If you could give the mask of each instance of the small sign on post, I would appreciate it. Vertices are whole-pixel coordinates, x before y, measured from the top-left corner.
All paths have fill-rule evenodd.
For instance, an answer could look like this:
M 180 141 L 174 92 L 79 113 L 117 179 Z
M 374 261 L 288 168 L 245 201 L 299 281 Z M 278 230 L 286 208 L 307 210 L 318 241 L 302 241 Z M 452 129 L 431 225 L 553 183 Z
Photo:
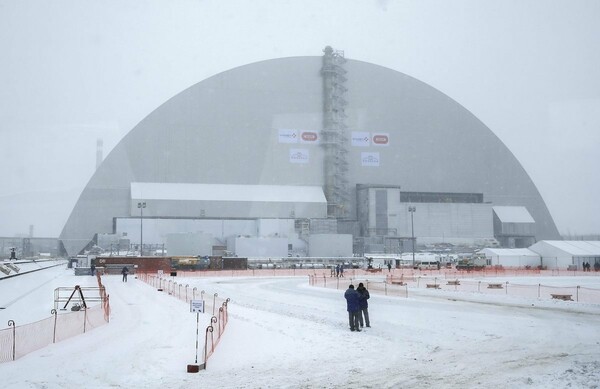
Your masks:
M 204 300 L 190 300 L 190 312 L 196 313 L 197 326 L 196 330 L 195 361 L 194 365 L 189 364 L 187 367 L 187 373 L 197 373 L 201 367 L 206 369 L 206 361 L 202 366 L 198 364 L 198 353 L 199 331 L 199 313 L 204 313 Z
M 204 313 L 204 301 L 202 300 L 190 300 L 190 312 L 194 313 L 195 312 L 200 313 Z

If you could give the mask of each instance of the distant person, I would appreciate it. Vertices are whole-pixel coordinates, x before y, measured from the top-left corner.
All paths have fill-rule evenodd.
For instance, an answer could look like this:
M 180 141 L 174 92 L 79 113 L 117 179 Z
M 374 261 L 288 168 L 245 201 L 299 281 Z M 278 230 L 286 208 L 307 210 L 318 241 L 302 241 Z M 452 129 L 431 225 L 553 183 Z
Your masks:
M 129 268 L 128 270 L 127 266 L 124 266 L 121 273 L 122 273 L 123 277 L 122 280 L 123 282 L 127 282 L 127 276 L 129 272 Z
M 354 285 L 350 284 L 348 289 L 345 292 L 344 296 L 347 301 L 347 309 L 349 321 L 350 329 L 352 332 L 356 331 L 360 332 L 359 323 L 360 308 L 359 301 L 360 297 L 357 291 L 354 289 Z
M 343 279 L 344 275 L 344 267 L 342 264 L 340 267 L 340 277 L 342 277 Z
M 336 277 L 339 277 L 340 271 L 340 266 L 338 263 L 336 266 Z
M 359 305 L 360 309 L 359 314 L 359 321 L 361 329 L 365 323 L 366 327 L 370 327 L 370 323 L 368 309 L 368 301 L 367 301 L 370 297 L 368 290 L 364 287 L 363 283 L 359 283 L 358 287 L 356 290 L 359 295 Z M 364 321 L 362 320 L 364 315 Z
M 14 260 L 18 259 L 16 257 L 16 253 L 15 248 L 11 248 L 10 251 L 11 249 L 10 256 L 10 260 Z
M 94 276 L 96 267 L 95 266 L 93 263 L 90 268 L 91 272 L 91 275 Z
M 391 263 L 392 262 L 388 262 L 387 266 L 388 268 L 388 272 L 391 272 L 391 266 L 392 268 Z

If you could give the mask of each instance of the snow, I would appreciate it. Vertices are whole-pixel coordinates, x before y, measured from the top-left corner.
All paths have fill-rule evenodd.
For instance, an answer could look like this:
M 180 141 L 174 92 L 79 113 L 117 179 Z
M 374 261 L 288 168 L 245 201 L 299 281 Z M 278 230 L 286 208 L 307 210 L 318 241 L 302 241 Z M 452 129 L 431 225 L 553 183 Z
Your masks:
M 600 381 L 600 304 L 541 300 L 441 290 L 410 289 L 409 298 L 380 295 L 372 292 L 369 307 L 372 328 L 366 328 L 360 333 L 350 332 L 343 293 L 350 280 L 342 280 L 340 290 L 309 286 L 307 277 L 244 277 L 174 278 L 176 282 L 230 298 L 228 325 L 214 354 L 209 358 L 206 370 L 187 374 L 186 366 L 195 362 L 196 315 L 191 313 L 187 304 L 131 276 L 126 284 L 118 276 L 106 275 L 102 279 L 110 296 L 112 312 L 110 323 L 86 333 L 31 353 L 15 361 L 0 364 L 2 388 L 178 388 L 201 387 L 236 388 L 396 388 L 453 388 L 498 387 L 560 388 L 564 387 L 595 388 Z M 95 277 L 73 275 L 72 269 L 58 267 L 0 281 L 0 320 L 14 319 L 19 325 L 48 316 L 53 304 L 52 290 L 57 286 L 95 285 Z M 600 276 L 574 277 L 518 278 L 519 283 L 555 285 L 583 285 L 600 289 Z M 201 314 L 201 334 L 210 320 L 210 313 Z M 497 282 L 517 282 L 517 278 L 496 278 Z

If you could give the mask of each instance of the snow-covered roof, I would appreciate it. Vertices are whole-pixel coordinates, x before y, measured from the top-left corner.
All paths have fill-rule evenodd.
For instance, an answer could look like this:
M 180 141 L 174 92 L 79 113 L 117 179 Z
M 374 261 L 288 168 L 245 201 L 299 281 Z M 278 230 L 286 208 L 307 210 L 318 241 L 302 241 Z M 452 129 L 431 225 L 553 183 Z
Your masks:
M 539 257 L 539 255 L 533 251 L 527 248 L 517 248 L 513 249 L 499 248 L 487 248 L 479 251 L 487 255 L 494 256 L 530 256 Z
M 190 200 L 213 201 L 247 201 L 280 202 L 327 203 L 321 186 L 294 186 L 272 185 L 249 185 L 215 184 L 169 183 L 145 183 L 131 182 L 131 199 L 158 200 Z
M 494 212 L 502 223 L 535 223 L 535 221 L 525 207 L 521 206 L 493 206 L 492 208 Z
M 541 241 L 548 245 L 552 246 L 569 254 L 575 256 L 600 256 L 600 241 L 557 241 L 547 240 L 545 241 Z

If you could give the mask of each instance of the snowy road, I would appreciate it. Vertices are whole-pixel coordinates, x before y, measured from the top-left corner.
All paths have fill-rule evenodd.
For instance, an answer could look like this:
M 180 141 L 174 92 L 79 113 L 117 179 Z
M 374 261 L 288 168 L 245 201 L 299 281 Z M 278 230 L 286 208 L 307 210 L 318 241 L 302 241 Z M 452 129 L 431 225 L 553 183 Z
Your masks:
M 476 296 L 477 302 L 467 301 L 470 297 L 454 293 L 413 293 L 411 298 L 389 297 L 372 294 L 370 301 L 371 328 L 359 333 L 349 332 L 343 291 L 308 286 L 307 277 L 267 278 L 178 278 L 178 282 L 229 298 L 229 322 L 225 333 L 205 371 L 195 374 L 186 373 L 186 365 L 195 361 L 195 316 L 186 304 L 131 277 L 129 283 L 122 283 L 119 276 L 104 276 L 103 281 L 111 298 L 112 314 L 110 323 L 83 335 L 52 345 L 13 362 L 0 364 L 0 375 L 5 378 L 3 388 L 187 388 L 192 387 L 261 388 L 383 388 L 472 388 L 485 386 L 502 388 L 595 387 L 600 380 L 600 307 L 589 306 L 572 313 L 570 302 L 504 301 L 498 296 Z M 81 283 L 82 279 L 65 270 L 55 283 Z M 200 319 L 208 323 L 209 313 Z M 37 275 L 34 283 L 44 283 Z

